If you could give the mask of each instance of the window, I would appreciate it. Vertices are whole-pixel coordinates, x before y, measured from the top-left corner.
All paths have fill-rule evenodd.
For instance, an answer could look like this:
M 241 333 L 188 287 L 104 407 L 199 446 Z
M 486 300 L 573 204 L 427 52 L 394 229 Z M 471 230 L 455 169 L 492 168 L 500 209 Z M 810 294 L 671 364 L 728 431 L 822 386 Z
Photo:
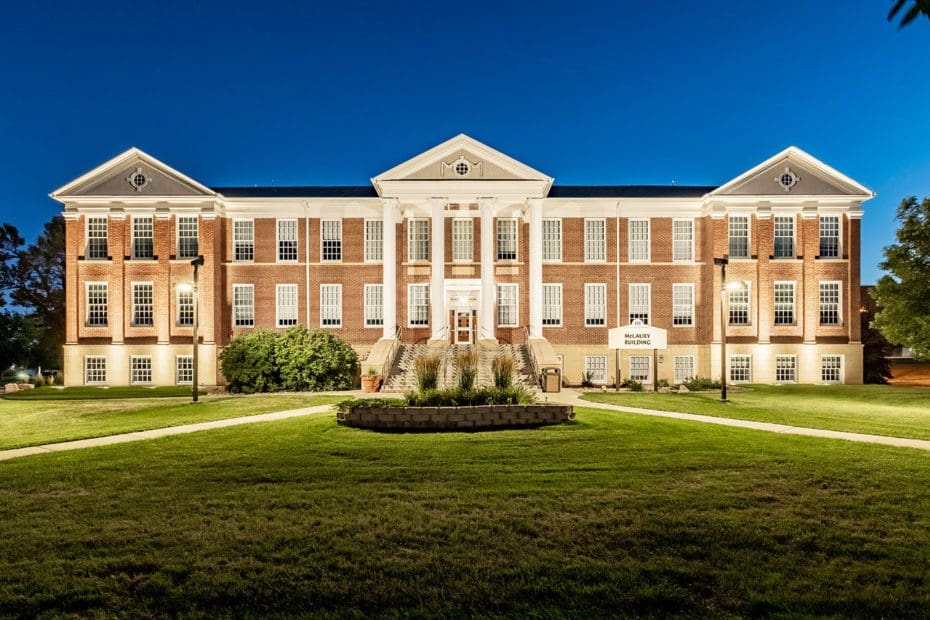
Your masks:
M 152 383 L 152 360 L 150 356 L 130 356 L 131 368 L 130 380 L 131 384 L 148 384 Z
M 629 284 L 629 321 L 631 325 L 638 320 L 647 325 L 650 323 L 651 297 L 651 284 Z
M 774 321 L 775 325 L 793 325 L 795 322 L 795 282 L 774 282 Z
M 585 326 L 589 327 L 606 326 L 606 284 L 585 284 Z
M 823 355 L 821 358 L 821 378 L 824 383 L 839 383 L 842 379 L 841 375 L 842 359 L 840 355 Z
M 424 261 L 429 260 L 429 219 L 410 219 L 408 222 L 408 261 Z
M 85 259 L 108 259 L 108 220 L 106 216 L 100 217 L 88 217 L 87 222 L 87 246 L 85 252 Z
M 365 284 L 364 289 L 365 327 L 378 327 L 383 326 L 383 284 Z
M 673 261 L 693 261 L 694 232 L 694 223 L 692 219 L 675 219 L 673 222 L 673 250 L 672 254 Z
M 276 287 L 276 323 L 277 327 L 287 327 L 297 325 L 298 319 L 298 284 L 278 284 Z
M 338 219 L 321 220 L 321 260 L 325 262 L 337 262 L 342 260 L 342 221 Z
M 497 219 L 497 260 L 501 261 L 510 260 L 517 260 L 517 220 L 513 219 Z
M 629 364 L 630 366 L 630 377 L 631 379 L 641 383 L 648 383 L 650 376 L 650 356 L 631 356 Z
M 132 283 L 131 287 L 132 293 L 132 317 L 131 324 L 134 326 L 153 326 L 153 283 Z
M 176 322 L 178 326 L 192 326 L 194 317 L 194 294 L 193 290 L 182 290 L 178 289 L 176 292 L 177 304 L 177 315 Z
M 452 223 L 452 255 L 453 261 L 469 262 L 473 260 L 474 243 L 473 238 L 473 219 L 454 219 Z
M 410 327 L 428 326 L 429 322 L 429 286 L 426 284 L 410 284 L 408 287 L 408 323 Z
M 729 240 L 728 253 L 730 258 L 749 258 L 749 216 L 738 216 L 730 215 L 728 218 L 728 242 Z
M 280 262 L 296 262 L 298 259 L 298 222 L 294 219 L 282 219 L 277 221 L 277 260 Z
M 680 384 L 695 377 L 695 360 L 694 356 L 674 356 L 674 384 Z
M 234 261 L 249 262 L 254 260 L 254 222 L 251 220 L 233 220 L 233 231 Z
M 366 219 L 364 232 L 365 258 L 365 262 L 381 262 L 383 258 L 384 225 L 383 220 L 375 219 Z
M 831 281 L 827 282 L 819 282 L 820 318 L 820 325 L 837 325 L 841 324 L 840 313 L 840 282 Z
M 629 262 L 648 262 L 650 259 L 650 245 L 649 240 L 650 224 L 648 219 L 629 219 Z
M 542 321 L 543 326 L 562 326 L 562 284 L 543 284 L 542 287 L 543 298 Z
M 106 357 L 102 356 L 86 356 L 84 359 L 85 370 L 84 368 L 85 380 L 85 384 L 90 385 L 105 384 L 107 380 L 107 370 Z
M 823 258 L 838 258 L 840 255 L 840 220 L 839 216 L 821 216 L 819 223 L 820 240 L 819 255 Z
M 518 325 L 518 284 L 498 284 L 497 291 L 497 321 L 499 326 L 506 327 L 514 327 Z
M 542 259 L 545 261 L 562 261 L 562 240 L 561 229 L 562 223 L 560 219 L 542 219 Z
M 776 355 L 776 361 L 775 378 L 777 383 L 796 383 L 797 358 L 793 355 Z
M 750 325 L 750 294 L 749 285 L 734 289 L 728 289 L 728 311 L 729 325 Z
M 181 385 L 191 385 L 193 382 L 193 357 L 189 355 L 178 355 L 176 358 L 176 384 Z
M 177 221 L 177 254 L 178 258 L 196 258 L 199 253 L 199 239 L 198 216 L 178 216 Z
M 730 355 L 730 381 L 734 383 L 747 383 L 751 381 L 751 355 Z
M 794 216 L 776 216 L 774 219 L 774 258 L 794 258 L 795 254 L 794 245 L 794 228 L 795 220 Z
M 584 222 L 585 243 L 584 248 L 586 262 L 602 262 L 606 261 L 606 220 L 602 219 L 585 219 Z
M 585 378 L 591 383 L 597 385 L 604 385 L 607 381 L 607 356 L 603 355 L 589 355 L 585 357 Z
M 104 282 L 88 282 L 86 285 L 86 325 L 91 326 L 106 326 L 108 323 L 108 284 Z
M 235 327 L 254 327 L 254 285 L 248 284 L 233 284 L 233 315 Z
M 153 232 L 153 219 L 151 216 L 145 217 L 132 217 L 132 259 L 139 260 L 154 259 Z
M 692 326 L 694 322 L 694 285 L 690 283 L 672 284 L 673 316 L 673 326 Z
M 321 284 L 320 291 L 321 327 L 333 327 L 337 328 L 342 326 L 342 298 L 341 294 L 342 288 L 340 284 Z

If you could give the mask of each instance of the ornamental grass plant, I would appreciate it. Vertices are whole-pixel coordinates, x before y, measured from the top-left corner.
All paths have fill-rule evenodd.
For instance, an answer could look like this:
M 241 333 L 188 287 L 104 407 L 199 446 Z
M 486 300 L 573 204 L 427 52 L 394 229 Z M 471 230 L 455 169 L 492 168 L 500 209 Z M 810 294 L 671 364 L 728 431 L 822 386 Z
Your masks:
M 441 356 L 432 353 L 428 353 L 419 356 L 414 360 L 413 367 L 417 379 L 418 389 L 422 392 L 436 389 L 438 384 L 438 378 L 442 362 Z
M 495 387 L 504 389 L 510 387 L 513 382 L 513 375 L 515 370 L 516 364 L 513 356 L 508 353 L 499 353 L 492 361 L 491 368 Z
M 471 347 L 459 350 L 456 354 L 456 364 L 458 371 L 458 386 L 461 391 L 465 392 L 473 389 L 477 375 L 479 358 L 477 352 Z

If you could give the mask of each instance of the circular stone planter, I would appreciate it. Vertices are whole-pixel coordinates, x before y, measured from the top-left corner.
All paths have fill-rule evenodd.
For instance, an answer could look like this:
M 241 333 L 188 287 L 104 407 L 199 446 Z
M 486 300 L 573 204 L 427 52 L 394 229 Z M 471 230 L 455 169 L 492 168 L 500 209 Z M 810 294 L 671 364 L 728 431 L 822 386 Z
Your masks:
M 337 413 L 337 422 L 345 426 L 383 430 L 468 430 L 502 428 L 533 427 L 566 423 L 575 417 L 573 407 L 568 405 L 535 404 L 531 405 L 504 405 L 437 407 L 355 407 Z

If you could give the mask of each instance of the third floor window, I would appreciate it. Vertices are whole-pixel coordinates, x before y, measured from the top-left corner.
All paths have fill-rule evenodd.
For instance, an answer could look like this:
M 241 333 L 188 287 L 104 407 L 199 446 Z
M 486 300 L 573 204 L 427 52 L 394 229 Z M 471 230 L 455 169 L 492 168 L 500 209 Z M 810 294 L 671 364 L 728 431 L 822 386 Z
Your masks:
M 178 258 L 196 258 L 199 253 L 199 245 L 198 216 L 179 216 L 177 219 L 177 240 L 178 244 L 177 253 Z
M 104 259 L 108 258 L 108 220 L 106 216 L 101 217 L 88 217 L 87 224 L 87 246 L 85 252 L 85 258 L 90 259 Z
M 820 240 L 819 249 L 819 255 L 824 258 L 838 258 L 840 255 L 840 220 L 839 216 L 821 216 L 819 223 Z
M 728 217 L 728 254 L 730 258 L 749 258 L 749 216 L 736 216 L 732 215 Z
M 143 217 L 132 217 L 132 258 L 137 260 L 154 259 L 153 231 L 153 219 L 151 216 Z
M 249 262 L 254 260 L 254 222 L 251 220 L 233 220 L 233 237 L 234 261 Z
M 794 258 L 795 254 L 794 237 L 794 228 L 795 220 L 794 216 L 776 216 L 774 220 L 774 258 Z

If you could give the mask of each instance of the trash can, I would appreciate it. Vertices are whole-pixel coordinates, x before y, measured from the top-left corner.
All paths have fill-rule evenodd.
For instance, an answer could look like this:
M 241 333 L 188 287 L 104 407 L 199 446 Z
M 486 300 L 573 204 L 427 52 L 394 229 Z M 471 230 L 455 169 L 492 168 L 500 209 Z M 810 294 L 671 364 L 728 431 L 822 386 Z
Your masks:
M 561 386 L 561 373 L 559 368 L 545 368 L 543 371 L 543 391 L 548 393 L 551 392 L 560 392 Z

